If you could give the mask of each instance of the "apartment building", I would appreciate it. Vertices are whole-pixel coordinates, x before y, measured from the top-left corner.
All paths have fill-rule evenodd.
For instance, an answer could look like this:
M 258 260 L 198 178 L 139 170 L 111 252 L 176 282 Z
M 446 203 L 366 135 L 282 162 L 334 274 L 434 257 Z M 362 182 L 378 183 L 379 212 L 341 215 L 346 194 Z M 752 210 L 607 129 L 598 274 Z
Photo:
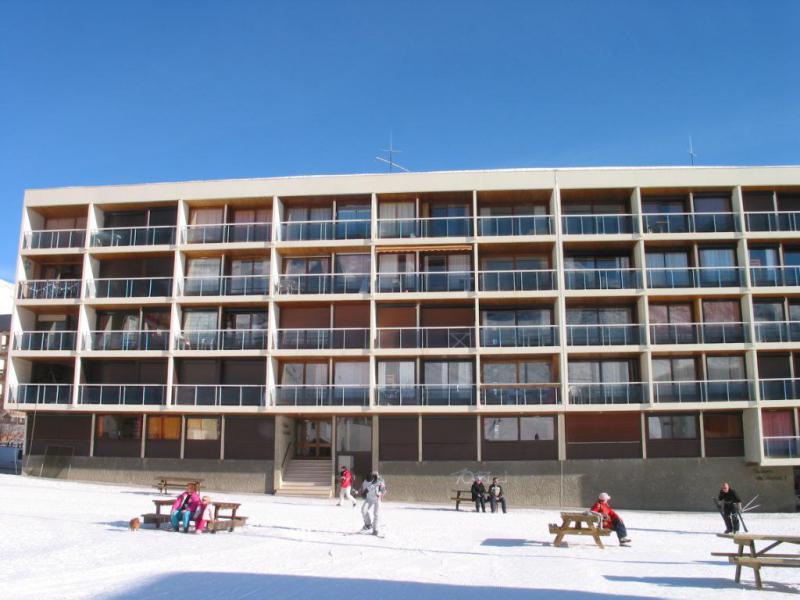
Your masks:
M 8 408 L 26 412 L 27 470 L 80 479 L 146 483 L 169 472 L 203 477 L 212 489 L 330 495 L 337 466 L 349 464 L 359 476 L 379 468 L 390 483 L 393 498 L 444 501 L 474 473 L 498 475 L 516 505 L 582 506 L 604 489 L 623 507 L 706 508 L 720 481 L 729 479 L 745 496 L 759 494 L 763 510 L 794 510 L 795 475 L 800 459 L 800 167 L 545 169 L 304 177 L 32 190 L 25 193 L 7 387 Z

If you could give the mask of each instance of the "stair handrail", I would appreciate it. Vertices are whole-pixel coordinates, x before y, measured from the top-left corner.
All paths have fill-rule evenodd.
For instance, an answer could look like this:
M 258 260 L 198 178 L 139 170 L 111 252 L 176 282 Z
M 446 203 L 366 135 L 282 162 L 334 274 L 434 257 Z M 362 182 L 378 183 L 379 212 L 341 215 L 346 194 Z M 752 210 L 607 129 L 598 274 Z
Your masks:
M 291 447 L 292 443 L 291 439 L 287 444 L 284 455 L 281 465 L 281 470 L 282 472 L 286 464 L 286 462 L 289 456 L 289 451 Z

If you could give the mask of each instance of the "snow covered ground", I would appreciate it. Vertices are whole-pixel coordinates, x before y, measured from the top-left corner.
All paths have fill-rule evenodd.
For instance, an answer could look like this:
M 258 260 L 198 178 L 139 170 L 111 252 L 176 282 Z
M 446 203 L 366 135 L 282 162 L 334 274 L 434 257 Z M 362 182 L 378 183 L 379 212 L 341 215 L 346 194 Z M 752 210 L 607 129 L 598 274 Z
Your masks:
M 513 510 L 506 515 L 454 511 L 451 506 L 384 503 L 385 539 L 356 533 L 361 525 L 358 508 L 335 506 L 333 501 L 285 498 L 260 495 L 208 493 L 214 498 L 242 502 L 242 513 L 250 517 L 247 528 L 230 533 L 187 535 L 152 529 L 129 532 L 128 519 L 152 510 L 151 498 L 158 497 L 151 490 L 0 475 L 0 598 L 41 600 L 50 598 L 165 599 L 247 598 L 318 599 L 509 600 L 545 598 L 557 600 L 658 597 L 669 598 L 777 598 L 800 593 L 800 570 L 764 568 L 765 592 L 755 591 L 750 569 L 744 573 L 744 587 L 733 583 L 734 567 L 708 553 L 735 549 L 731 541 L 714 536 L 724 527 L 717 513 L 664 513 L 620 510 L 634 544 L 629 548 L 619 547 L 613 534 L 605 551 L 583 538 L 575 538 L 568 548 L 553 548 L 546 524 L 558 520 L 558 510 Z M 751 531 L 800 535 L 800 514 L 750 514 L 746 520 Z

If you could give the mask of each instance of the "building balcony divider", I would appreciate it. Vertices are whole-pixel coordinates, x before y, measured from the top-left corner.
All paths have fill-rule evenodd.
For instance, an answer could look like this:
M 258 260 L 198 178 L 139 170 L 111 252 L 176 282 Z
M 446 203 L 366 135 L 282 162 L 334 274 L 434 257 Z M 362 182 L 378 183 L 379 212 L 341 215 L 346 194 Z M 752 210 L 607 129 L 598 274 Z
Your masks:
M 462 326 L 460 327 L 393 327 L 377 328 L 376 348 L 383 349 L 439 348 L 462 349 L 475 348 L 474 327 Z
M 793 265 L 789 266 L 750 266 L 751 282 L 752 287 L 799 286 L 800 286 L 800 265 Z
M 754 323 L 755 329 L 756 341 L 761 343 L 780 342 L 800 342 L 800 321 L 758 321 Z
M 369 349 L 370 328 L 322 328 L 318 329 L 300 328 L 283 328 L 276 330 L 275 347 L 280 350 L 330 350 L 353 349 Z
M 493 406 L 502 405 L 553 405 L 560 404 L 560 390 L 558 384 L 483 384 L 481 388 L 481 404 Z
M 480 291 L 545 291 L 555 289 L 555 270 L 510 270 L 478 271 Z
M 773 379 L 760 379 L 759 383 L 761 399 L 766 401 L 775 400 L 796 400 L 800 399 L 800 379 L 782 378 Z
M 378 292 L 383 293 L 428 292 L 459 292 L 472 291 L 474 287 L 474 280 L 472 271 L 448 271 L 446 272 L 408 272 L 402 273 L 380 272 L 377 275 Z
M 90 242 L 92 247 L 114 247 L 160 245 L 175 245 L 176 226 L 139 226 L 135 227 L 101 228 L 92 231 Z
M 17 298 L 20 300 L 53 300 L 76 299 L 80 298 L 81 280 L 77 279 L 57 279 L 55 280 L 28 280 L 20 281 L 18 285 Z
M 748 380 L 700 380 L 696 381 L 656 381 L 653 385 L 654 403 L 680 402 L 719 402 L 750 401 L 753 397 L 752 383 Z
M 778 212 L 770 211 L 768 212 L 745 212 L 745 219 L 746 227 L 748 232 L 796 232 L 800 231 L 800 212 Z
M 284 384 L 275 386 L 274 393 L 274 405 L 279 406 L 369 406 L 369 386 L 365 384 L 304 385 L 288 385 Z
M 80 248 L 84 247 L 86 238 L 86 231 L 83 229 L 68 229 L 64 230 L 37 230 L 24 232 L 23 241 L 23 249 L 49 249 Z
M 468 237 L 473 235 L 472 228 L 472 216 L 453 216 L 451 217 L 403 218 L 393 219 L 378 219 L 378 238 L 383 239 L 458 237 Z
M 644 326 L 637 324 L 567 324 L 567 346 L 599 346 L 622 345 L 639 345 L 644 343 Z
M 11 387 L 11 401 L 20 404 L 31 404 L 35 405 L 44 404 L 70 405 L 72 401 L 73 385 L 64 383 L 21 383 Z
M 277 293 L 283 295 L 330 294 L 368 294 L 370 290 L 370 273 L 325 273 L 323 274 L 282 274 L 278 276 Z
M 271 223 L 267 222 L 251 223 L 206 224 L 188 225 L 183 228 L 181 240 L 185 244 L 237 243 L 267 242 L 271 241 Z
M 399 385 L 377 385 L 377 404 L 383 406 L 470 406 L 475 405 L 475 384 L 401 384 Z
M 701 267 L 647 268 L 648 288 L 707 288 L 740 287 L 744 284 L 744 269 L 736 266 L 727 266 L 725 267 Z
M 167 400 L 167 386 L 162 384 L 80 384 L 79 389 L 78 403 L 84 405 L 118 405 L 122 406 L 165 405 Z
M 162 330 L 153 329 L 149 330 L 99 330 L 91 331 L 84 336 L 84 350 L 89 351 L 167 351 L 169 344 L 169 329 Z
M 635 268 L 619 268 L 615 269 L 568 269 L 564 271 L 566 290 L 587 290 L 598 289 L 602 290 L 623 289 L 638 289 L 642 287 L 640 272 Z
M 650 325 L 650 343 L 654 345 L 677 344 L 699 344 L 742 343 L 749 342 L 749 330 L 744 322 L 706 322 L 704 323 L 659 323 Z
M 564 235 L 606 235 L 639 233 L 638 220 L 631 214 L 587 214 L 583 215 L 571 214 L 562 216 L 562 226 Z
M 281 222 L 281 241 L 317 241 L 340 240 L 366 240 L 371 238 L 371 219 L 351 219 L 349 220 L 296 221 Z
M 786 458 L 795 459 L 800 458 L 800 436 L 764 436 L 763 440 L 764 454 L 766 458 Z
M 102 278 L 87 280 L 87 297 L 92 298 L 129 298 L 152 297 L 172 297 L 172 277 L 139 277 L 137 278 Z
M 17 351 L 72 351 L 76 350 L 76 331 L 25 331 L 14 334 L 14 349 Z
M 740 231 L 738 219 L 734 213 L 644 213 L 643 218 L 644 232 L 648 234 L 664 233 L 668 234 L 689 233 L 723 233 Z
M 641 382 L 604 382 L 602 383 L 569 383 L 569 404 L 579 405 L 594 404 L 638 404 L 647 402 L 647 395 L 646 384 Z
M 222 330 L 186 330 L 179 333 L 176 339 L 176 350 L 196 350 L 221 351 L 232 350 L 236 351 L 251 350 L 266 350 L 268 345 L 268 334 L 266 329 L 226 329 Z
M 184 296 L 264 296 L 270 294 L 270 279 L 268 275 L 247 275 L 241 276 L 225 275 L 204 277 L 190 276 L 184 277 L 179 288 L 179 295 Z
M 485 348 L 510 347 L 541 347 L 558 345 L 558 325 L 524 325 L 490 326 L 480 326 L 481 346 Z
M 487 237 L 500 236 L 550 235 L 554 233 L 553 218 L 549 215 L 485 215 L 477 217 L 478 227 L 478 235 Z
M 265 407 L 267 403 L 267 389 L 265 385 L 197 385 L 177 384 L 173 386 L 174 405 L 181 406 L 208 406 Z

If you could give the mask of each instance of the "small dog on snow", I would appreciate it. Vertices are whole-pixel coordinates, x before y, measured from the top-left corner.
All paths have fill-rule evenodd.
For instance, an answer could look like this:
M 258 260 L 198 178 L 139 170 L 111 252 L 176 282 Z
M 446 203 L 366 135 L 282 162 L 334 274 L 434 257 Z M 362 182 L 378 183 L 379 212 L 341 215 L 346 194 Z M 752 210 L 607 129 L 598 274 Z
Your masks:
M 129 527 L 130 531 L 134 532 L 139 530 L 141 526 L 141 521 L 137 516 L 136 518 L 132 518 L 129 522 Z

